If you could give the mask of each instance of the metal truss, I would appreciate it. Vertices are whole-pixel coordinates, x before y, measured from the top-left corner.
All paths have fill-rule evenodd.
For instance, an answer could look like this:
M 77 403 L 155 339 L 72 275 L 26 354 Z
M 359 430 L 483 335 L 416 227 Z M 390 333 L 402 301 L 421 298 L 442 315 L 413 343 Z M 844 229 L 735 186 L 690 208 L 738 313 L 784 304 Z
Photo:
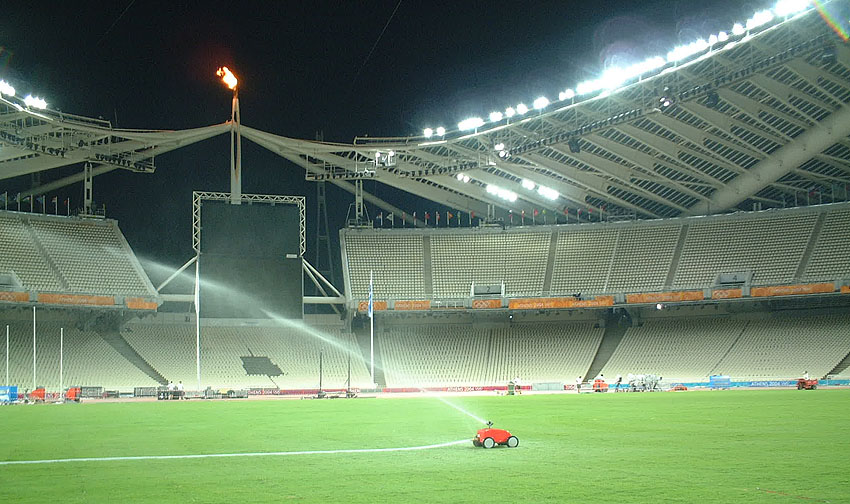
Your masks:
M 302 196 L 272 195 L 256 194 L 242 194 L 241 201 L 245 203 L 253 203 L 292 204 L 297 205 L 299 210 L 299 249 L 302 257 L 306 254 L 306 198 Z M 192 211 L 193 221 L 193 249 L 200 255 L 201 225 L 201 205 L 203 200 L 216 201 L 230 201 L 230 192 L 215 192 L 193 191 L 193 207 Z
M 308 180 L 325 180 L 353 193 L 353 180 L 369 179 L 431 200 L 440 205 L 484 216 L 492 206 L 506 215 L 543 208 L 556 214 L 571 209 L 605 210 L 606 215 L 662 218 L 765 206 L 783 206 L 804 193 L 835 194 L 839 184 L 846 196 L 850 175 L 850 111 L 850 48 L 837 37 L 814 10 L 793 18 L 776 20 L 752 33 L 737 35 L 683 62 L 671 64 L 620 89 L 565 101 L 468 133 L 452 132 L 438 140 L 421 137 L 357 138 L 350 144 L 291 139 L 240 125 L 243 136 L 302 168 Z M 153 156 L 230 130 L 228 124 L 177 132 L 115 130 L 106 122 L 47 111 L 35 113 L 2 99 L 0 107 L 0 179 L 83 161 L 93 162 L 95 174 L 118 168 L 149 173 L 154 168 Z M 365 192 L 362 199 L 389 212 L 413 214 Z M 559 192 L 555 201 L 522 187 L 523 179 Z M 516 201 L 504 200 L 486 189 L 495 185 L 517 193 Z M 80 180 L 70 177 L 52 185 Z M 503 154 L 494 148 L 504 143 Z

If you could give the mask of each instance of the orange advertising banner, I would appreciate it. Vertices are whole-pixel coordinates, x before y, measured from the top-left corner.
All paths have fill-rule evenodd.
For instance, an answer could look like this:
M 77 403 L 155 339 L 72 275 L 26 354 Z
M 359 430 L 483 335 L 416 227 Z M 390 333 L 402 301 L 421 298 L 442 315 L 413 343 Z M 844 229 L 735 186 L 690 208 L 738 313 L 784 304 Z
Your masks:
M 0 301 L 17 302 L 29 302 L 29 292 L 12 292 L 0 291 Z
M 110 296 L 81 295 L 71 294 L 50 294 L 38 293 L 38 302 L 42 303 L 51 304 L 81 305 L 110 306 L 115 304 L 114 297 Z
M 472 303 L 472 309 L 497 309 L 502 308 L 502 299 L 474 299 Z
M 626 299 L 627 303 L 649 303 L 670 302 L 697 301 L 705 299 L 703 291 L 675 291 L 673 292 L 645 293 L 635 294 L 627 294 Z
M 394 310 L 406 311 L 425 310 L 429 310 L 431 306 L 430 300 L 402 300 L 400 301 L 395 301 L 394 306 Z
M 552 309 L 567 308 L 598 307 L 613 306 L 614 300 L 612 296 L 600 296 L 590 300 L 581 300 L 573 298 L 532 298 L 510 299 L 508 308 L 512 309 Z
M 831 293 L 835 291 L 834 283 L 816 283 L 812 284 L 804 284 L 762 287 L 751 287 L 750 296 L 753 297 L 782 296 L 791 295 L 797 295 L 823 293 Z
M 146 310 L 157 310 L 158 306 L 156 302 L 148 301 L 143 298 L 133 297 L 125 298 L 125 303 L 127 307 L 131 309 Z
M 712 291 L 712 299 L 727 299 L 742 298 L 743 294 L 743 290 L 739 288 L 737 289 L 718 289 Z
M 841 289 L 841 293 L 844 294 L 850 294 L 850 286 L 842 286 Z
M 373 311 L 385 311 L 388 309 L 388 305 L 387 301 L 373 301 Z M 368 301 L 360 301 L 358 305 L 358 311 L 363 312 L 368 312 Z

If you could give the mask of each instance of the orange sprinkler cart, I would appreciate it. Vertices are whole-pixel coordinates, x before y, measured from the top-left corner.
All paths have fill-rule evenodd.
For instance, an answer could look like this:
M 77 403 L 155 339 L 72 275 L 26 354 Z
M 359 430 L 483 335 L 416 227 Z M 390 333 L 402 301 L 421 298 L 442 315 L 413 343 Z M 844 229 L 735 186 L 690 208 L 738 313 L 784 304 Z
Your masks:
M 487 428 L 479 430 L 473 440 L 474 446 L 483 447 L 487 449 L 492 448 L 497 445 L 507 446 L 511 448 L 517 447 L 519 443 L 519 439 L 506 430 L 492 428 L 492 422 L 487 422 Z

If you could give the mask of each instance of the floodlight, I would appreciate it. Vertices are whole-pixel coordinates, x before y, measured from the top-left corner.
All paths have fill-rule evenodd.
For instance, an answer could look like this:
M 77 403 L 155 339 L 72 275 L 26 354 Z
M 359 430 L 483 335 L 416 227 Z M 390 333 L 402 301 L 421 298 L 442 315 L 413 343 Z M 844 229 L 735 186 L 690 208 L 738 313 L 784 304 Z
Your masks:
M 462 178 L 462 182 L 467 183 L 469 183 L 471 179 L 470 178 L 468 175 L 464 174 L 463 174 Z
M 534 182 L 527 179 L 523 179 L 521 183 L 522 187 L 523 187 L 528 190 L 532 190 L 534 189 L 536 185 Z
M 434 132 L 432 128 L 426 128 L 423 130 L 423 134 L 426 138 L 430 138 L 433 134 Z
M 708 41 L 709 45 L 713 46 L 715 44 L 718 42 L 718 36 L 713 34 L 709 36 Z
M 545 97 L 541 96 L 534 100 L 533 105 L 534 109 L 539 110 L 540 110 L 546 107 L 550 104 L 550 101 Z
M 512 107 L 508 107 L 505 111 L 505 115 L 507 118 L 511 118 L 512 117 L 516 114 L 516 110 Z
M 528 108 L 524 103 L 519 103 L 516 108 L 516 112 L 521 115 L 527 113 L 529 109 Z
M 457 180 L 462 181 L 463 177 L 463 175 L 462 173 L 458 173 L 456 176 Z
M 780 0 L 774 8 L 775 14 L 780 17 L 784 17 L 799 13 L 807 9 L 811 3 L 810 0 Z
M 498 152 L 498 156 L 503 159 L 508 157 L 509 153 L 507 150 L 501 150 Z
M 502 120 L 503 116 L 502 112 L 494 111 L 489 114 L 489 118 L 491 122 L 498 122 Z
M 745 30 L 744 26 L 740 23 L 735 23 L 733 26 L 732 30 L 732 34 L 736 36 L 739 36 L 745 33 L 746 30 Z
M 769 10 L 763 10 L 755 13 L 751 18 L 747 20 L 746 25 L 747 30 L 751 30 L 758 27 L 768 23 L 774 19 L 774 14 Z
M 717 38 L 719 42 L 726 42 L 728 39 L 729 38 L 727 32 L 723 31 L 722 31 L 717 34 Z
M 498 143 L 494 145 L 494 149 L 497 151 L 501 151 L 505 149 L 505 144 L 501 142 Z
M 485 124 L 484 120 L 479 117 L 472 117 L 464 120 L 458 123 L 458 130 L 464 131 L 473 130 Z
M 498 188 L 495 186 L 491 184 L 486 185 L 486 189 L 487 193 L 491 194 L 495 194 L 498 192 Z
M 565 100 L 566 99 L 568 100 L 574 98 L 576 93 L 575 92 L 573 89 L 568 89 L 564 91 Z
M 32 95 L 28 95 L 24 98 L 24 102 L 27 107 L 41 109 L 46 109 L 47 105 L 46 101 L 42 99 L 37 97 L 33 97 Z
M 441 126 L 441 127 L 436 128 L 436 134 L 439 136 L 444 136 L 446 132 L 445 128 Z
M 9 84 L 3 80 L 0 80 L 0 95 L 14 96 L 15 94 L 15 89 Z
M 551 188 L 544 186 L 539 186 L 537 190 L 538 194 L 550 200 L 556 200 L 560 196 L 558 192 Z

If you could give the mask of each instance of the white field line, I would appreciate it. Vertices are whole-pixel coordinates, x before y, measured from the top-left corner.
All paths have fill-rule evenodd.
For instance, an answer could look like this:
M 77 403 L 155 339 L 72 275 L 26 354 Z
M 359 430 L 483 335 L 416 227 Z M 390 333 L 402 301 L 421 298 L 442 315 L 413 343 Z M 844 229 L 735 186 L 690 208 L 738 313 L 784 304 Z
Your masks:
M 8 461 L 0 461 L 0 466 L 35 464 L 46 464 L 76 462 L 99 462 L 122 461 L 151 460 L 192 459 L 234 457 L 292 456 L 303 455 L 323 455 L 340 454 L 413 451 L 440 448 L 457 445 L 470 442 L 469 438 L 455 441 L 429 445 L 408 447 L 384 448 L 358 449 L 318 450 L 282 452 L 227 453 L 221 454 L 158 455 L 145 456 L 99 457 L 34 460 Z

